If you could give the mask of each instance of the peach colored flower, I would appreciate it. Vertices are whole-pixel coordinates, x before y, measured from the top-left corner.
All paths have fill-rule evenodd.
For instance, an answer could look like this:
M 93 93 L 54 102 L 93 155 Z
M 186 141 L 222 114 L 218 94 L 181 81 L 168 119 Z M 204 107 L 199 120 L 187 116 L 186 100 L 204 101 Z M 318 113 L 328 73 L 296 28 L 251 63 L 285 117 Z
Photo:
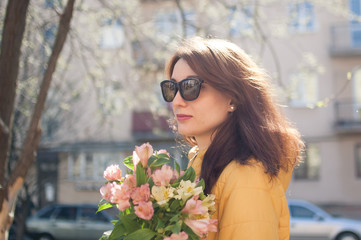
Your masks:
M 210 219 L 209 222 L 208 228 L 208 232 L 217 232 L 217 228 L 218 220 L 216 219 Z
M 144 184 L 139 187 L 135 188 L 131 195 L 132 200 L 133 198 L 133 203 L 135 204 L 139 204 L 139 202 L 145 202 L 149 201 L 150 193 L 149 184 L 147 183 L 145 184 Z
M 140 160 L 140 163 L 141 161 L 143 167 L 146 168 L 148 163 L 148 159 L 153 155 L 153 148 L 149 143 L 145 143 L 140 146 L 135 146 L 135 151 L 133 151 L 133 160 L 134 170 L 136 170 L 136 167 Z
M 134 189 L 136 188 L 136 179 L 134 175 L 127 175 L 126 174 L 125 179 L 123 183 L 123 185 L 127 185 L 127 187 L 130 192 L 130 194 L 133 190 Z
M 179 234 L 174 233 L 169 237 L 164 238 L 163 240 L 186 240 L 188 239 L 188 235 L 184 232 L 180 232 Z
M 110 202 L 111 196 L 112 198 L 112 193 L 111 188 L 112 190 L 113 184 L 110 182 L 108 182 L 108 183 L 100 188 L 100 191 L 102 198 L 109 202 Z
M 120 211 L 124 211 L 126 209 L 130 207 L 130 203 L 129 200 L 123 200 L 118 202 L 117 203 L 117 207 Z
M 111 165 L 107 167 L 103 174 L 104 178 L 109 181 L 120 180 L 121 180 L 121 168 L 120 170 L 119 165 Z
M 129 186 L 125 184 L 119 184 L 113 183 L 113 186 L 111 190 L 112 191 L 112 195 L 110 201 L 112 203 L 114 203 L 118 205 L 118 209 L 122 211 L 129 207 L 130 205 L 129 201 L 130 199 L 130 193 Z
M 173 177 L 173 171 L 171 167 L 167 165 L 164 164 L 160 169 L 155 170 L 152 176 L 154 184 L 158 186 L 165 186 L 169 185 L 170 181 Z
M 152 219 L 154 211 L 151 200 L 148 202 L 139 202 L 139 205 L 138 205 L 134 207 L 135 211 L 135 213 L 138 217 L 143 219 L 148 220 Z
M 195 234 L 202 238 L 206 236 L 208 232 L 209 219 L 199 219 L 195 220 L 187 218 L 185 221 L 185 224 L 190 227 Z
M 194 214 L 198 214 L 202 215 L 206 213 L 207 213 L 208 208 L 202 205 L 202 201 L 200 200 L 196 200 L 198 199 L 198 195 L 194 196 L 186 202 L 186 204 L 182 211 L 182 213 Z

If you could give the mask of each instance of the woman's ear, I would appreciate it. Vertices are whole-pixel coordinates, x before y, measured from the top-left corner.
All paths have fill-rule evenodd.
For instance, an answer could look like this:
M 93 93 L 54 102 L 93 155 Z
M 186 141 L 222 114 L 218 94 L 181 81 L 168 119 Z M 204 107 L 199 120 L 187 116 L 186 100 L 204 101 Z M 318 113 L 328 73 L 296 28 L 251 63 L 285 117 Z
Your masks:
M 229 103 L 228 112 L 234 112 L 236 109 L 235 103 L 234 105 L 233 103 L 230 99 Z

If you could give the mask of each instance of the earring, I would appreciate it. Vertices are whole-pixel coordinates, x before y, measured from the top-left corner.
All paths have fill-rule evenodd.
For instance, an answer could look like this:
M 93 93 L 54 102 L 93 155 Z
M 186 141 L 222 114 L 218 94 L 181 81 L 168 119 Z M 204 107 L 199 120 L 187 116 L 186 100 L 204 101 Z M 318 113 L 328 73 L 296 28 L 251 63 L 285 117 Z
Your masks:
M 231 111 L 232 113 L 235 109 L 235 106 L 230 106 Z

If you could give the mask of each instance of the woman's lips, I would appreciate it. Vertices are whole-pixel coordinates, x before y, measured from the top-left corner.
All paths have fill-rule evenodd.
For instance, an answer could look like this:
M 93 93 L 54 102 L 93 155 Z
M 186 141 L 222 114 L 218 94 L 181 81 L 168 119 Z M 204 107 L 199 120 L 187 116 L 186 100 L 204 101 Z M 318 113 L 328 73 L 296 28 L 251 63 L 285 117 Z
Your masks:
M 191 115 L 181 114 L 176 114 L 177 120 L 180 121 L 184 121 L 189 119 L 193 117 Z

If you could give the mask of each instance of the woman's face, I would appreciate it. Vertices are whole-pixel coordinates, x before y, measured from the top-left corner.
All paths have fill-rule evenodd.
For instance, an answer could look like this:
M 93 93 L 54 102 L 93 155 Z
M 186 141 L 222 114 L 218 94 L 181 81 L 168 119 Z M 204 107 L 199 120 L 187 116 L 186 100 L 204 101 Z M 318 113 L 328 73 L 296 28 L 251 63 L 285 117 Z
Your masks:
M 231 112 L 231 99 L 220 92 L 205 82 L 203 84 L 198 98 L 192 101 L 187 101 L 183 99 L 178 91 L 174 99 L 172 104 L 178 127 L 178 132 L 184 136 L 195 137 L 200 148 L 208 147 L 211 142 L 211 135 L 218 126 L 225 121 L 229 112 Z M 172 79 L 178 82 L 188 77 L 197 75 L 190 67 L 185 60 L 181 59 L 175 64 L 172 75 Z

